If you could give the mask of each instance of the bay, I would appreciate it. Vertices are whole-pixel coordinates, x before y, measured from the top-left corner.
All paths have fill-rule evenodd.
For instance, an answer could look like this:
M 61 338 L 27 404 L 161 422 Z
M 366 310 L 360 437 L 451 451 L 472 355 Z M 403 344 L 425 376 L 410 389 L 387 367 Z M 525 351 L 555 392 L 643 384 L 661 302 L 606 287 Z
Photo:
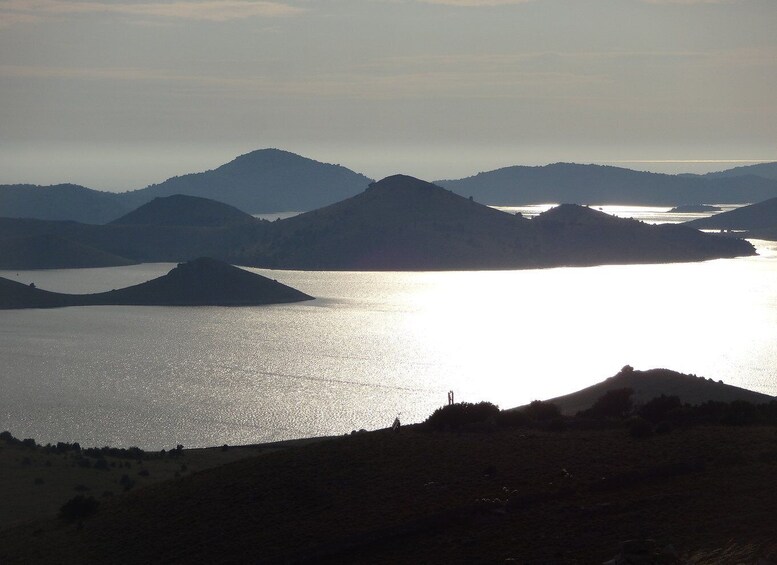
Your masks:
M 149 449 L 252 443 L 388 427 L 397 415 L 405 423 L 423 421 L 454 390 L 457 401 L 490 401 L 507 408 L 575 391 L 615 374 L 626 363 L 640 369 L 667 367 L 777 396 L 777 245 L 756 241 L 760 256 L 684 264 L 615 266 L 514 271 L 386 273 L 271 271 L 253 269 L 318 298 L 301 304 L 242 308 L 90 307 L 0 312 L 0 429 L 41 442 L 78 441 L 83 445 L 139 446 Z M 138 283 L 169 271 L 171 263 L 104 269 L 4 272 L 2 276 L 65 292 L 93 292 Z

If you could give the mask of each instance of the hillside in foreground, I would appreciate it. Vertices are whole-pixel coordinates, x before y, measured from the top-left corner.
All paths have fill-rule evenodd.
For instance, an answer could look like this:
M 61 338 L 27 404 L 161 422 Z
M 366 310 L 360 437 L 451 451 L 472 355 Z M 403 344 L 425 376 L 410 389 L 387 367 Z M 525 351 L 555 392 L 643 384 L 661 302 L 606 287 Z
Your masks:
M 600 563 L 619 556 L 626 563 L 752 563 L 777 557 L 773 513 L 777 503 L 777 489 L 770 488 L 777 469 L 777 404 L 773 400 L 758 413 L 754 404 L 706 402 L 696 408 L 681 405 L 657 418 L 655 430 L 634 426 L 634 419 L 609 417 L 515 419 L 513 410 L 457 428 L 423 425 L 351 434 L 340 438 L 247 448 L 243 459 L 233 447 L 210 450 L 215 467 L 203 450 L 148 454 L 138 450 L 86 450 L 69 444 L 44 448 L 0 437 L 18 462 L 1 490 L 28 476 L 27 489 L 47 489 L 43 476 L 56 481 L 49 469 L 82 469 L 69 480 L 92 476 L 75 490 L 93 497 L 91 505 L 62 515 L 21 523 L 0 530 L 0 559 L 3 563 L 160 562 L 183 563 L 366 563 Z M 642 377 L 656 391 L 669 381 L 650 370 Z M 152 472 L 168 476 L 175 471 L 176 477 L 151 484 Z M 708 390 L 702 379 L 693 379 L 698 391 Z M 91 484 L 111 489 L 108 493 L 92 492 Z M 475 405 L 448 406 L 450 414 Z M 187 462 L 203 470 L 189 474 Z
M 0 309 L 49 308 L 72 306 L 116 305 L 189 306 L 245 306 L 284 303 L 312 300 L 310 296 L 276 281 L 209 258 L 201 258 L 180 264 L 164 276 L 131 287 L 100 293 L 81 295 L 54 293 L 6 279 L 0 277 Z
M 688 375 L 665 369 L 654 369 L 647 371 L 634 370 L 630 367 L 625 367 L 618 374 L 601 382 L 576 392 L 548 400 L 558 406 L 564 414 L 573 415 L 579 411 L 590 408 L 596 400 L 609 391 L 627 388 L 633 391 L 632 399 L 635 404 L 643 404 L 660 395 L 677 396 L 681 402 L 697 405 L 707 401 L 728 402 L 739 400 L 754 403 L 766 403 L 772 401 L 773 397 L 760 393 L 693 375 Z

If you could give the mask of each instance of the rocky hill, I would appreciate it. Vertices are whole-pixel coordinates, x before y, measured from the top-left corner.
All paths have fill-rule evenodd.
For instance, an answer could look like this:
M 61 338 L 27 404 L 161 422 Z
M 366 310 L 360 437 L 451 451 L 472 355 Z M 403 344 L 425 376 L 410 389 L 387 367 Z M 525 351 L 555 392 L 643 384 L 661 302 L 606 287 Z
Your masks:
M 75 295 L 49 292 L 0 277 L 0 309 L 45 308 L 72 306 L 107 305 L 201 306 L 245 306 L 295 302 L 313 299 L 312 297 L 276 281 L 209 258 L 201 258 L 179 265 L 166 275 L 141 284 L 107 292 L 83 295 Z
M 548 400 L 558 406 L 564 414 L 573 415 L 580 411 L 591 408 L 596 401 L 609 391 L 628 388 L 633 390 L 632 400 L 637 405 L 643 404 L 661 395 L 677 396 L 683 404 L 697 405 L 708 401 L 725 402 L 741 400 L 756 404 L 773 402 L 775 398 L 768 395 L 722 383 L 694 375 L 688 375 L 666 369 L 654 369 L 645 371 L 635 370 L 630 367 L 626 367 L 618 374 L 599 383 L 576 392 Z

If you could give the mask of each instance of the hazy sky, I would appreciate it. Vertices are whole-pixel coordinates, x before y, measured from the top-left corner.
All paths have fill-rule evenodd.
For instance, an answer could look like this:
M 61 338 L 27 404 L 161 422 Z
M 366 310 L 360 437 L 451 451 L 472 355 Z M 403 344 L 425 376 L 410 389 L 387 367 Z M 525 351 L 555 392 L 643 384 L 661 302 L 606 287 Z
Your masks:
M 212 168 L 254 148 L 279 147 L 323 161 L 339 163 L 376 178 L 400 171 L 429 179 L 460 177 L 509 164 L 543 164 L 556 161 L 613 162 L 639 169 L 696 171 L 727 168 L 737 163 L 649 163 L 636 161 L 693 160 L 777 160 L 777 0 L 287 0 L 271 1 L 0 0 L 0 183 L 28 182 L 45 184 L 68 181 L 108 190 L 136 188 L 179 174 Z

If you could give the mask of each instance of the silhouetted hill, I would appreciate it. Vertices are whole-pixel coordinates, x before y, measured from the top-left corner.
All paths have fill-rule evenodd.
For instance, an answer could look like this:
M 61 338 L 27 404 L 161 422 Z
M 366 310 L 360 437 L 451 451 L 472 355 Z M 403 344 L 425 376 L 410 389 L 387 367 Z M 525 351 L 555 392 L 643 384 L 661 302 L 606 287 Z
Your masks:
M 114 225 L 188 226 L 193 227 L 219 227 L 238 224 L 254 223 L 259 222 L 254 217 L 231 206 L 223 203 L 208 199 L 184 195 L 175 195 L 167 197 L 159 197 L 110 223 Z
M 233 256 L 246 246 L 263 237 L 270 223 L 258 220 L 220 203 L 184 197 L 184 201 L 194 206 L 175 206 L 180 199 L 163 199 L 134 215 L 128 216 L 128 221 L 147 222 L 135 224 L 114 223 L 102 225 L 10 218 L 0 218 L 0 249 L 10 249 L 22 238 L 50 236 L 48 240 L 40 240 L 34 255 L 39 268 L 59 268 L 65 266 L 81 266 L 93 260 L 91 250 L 97 250 L 124 262 L 115 264 L 153 262 L 174 262 L 189 261 L 205 254 L 231 263 Z M 16 251 L 4 256 L 0 254 L 0 263 L 7 268 L 26 268 L 27 259 Z M 200 223 L 217 225 L 180 225 Z M 64 249 L 62 241 L 68 242 L 68 249 Z M 84 257 L 78 257 L 79 249 L 84 252 Z M 63 256 L 68 258 L 65 265 Z
M 709 173 L 701 176 L 711 178 L 724 178 L 751 175 L 774 180 L 777 180 L 777 162 L 763 163 L 737 167 L 722 171 Z
M 107 267 L 127 265 L 136 262 L 129 259 L 112 254 L 102 250 L 75 242 L 53 234 L 41 234 L 22 237 L 0 238 L 0 269 L 45 269 L 68 268 Z
M 687 222 L 686 225 L 700 229 L 758 230 L 777 227 L 777 197 L 768 200 L 712 216 Z
M 616 375 L 594 385 L 570 394 L 548 400 L 558 406 L 564 414 L 572 415 L 589 408 L 608 391 L 629 388 L 633 390 L 632 400 L 636 405 L 643 404 L 661 395 L 677 396 L 683 404 L 697 405 L 708 401 L 729 402 L 736 400 L 744 400 L 755 404 L 773 402 L 775 397 L 707 379 L 666 369 L 655 369 L 644 371 L 636 370 L 626 367 Z
M 246 251 L 245 260 L 249 263 L 284 268 L 366 270 L 416 270 L 493 268 L 528 260 L 528 221 L 469 201 L 431 184 L 407 176 L 397 175 L 373 184 L 364 193 L 325 208 L 273 223 L 266 239 Z
M 147 202 L 156 197 L 180 194 L 207 198 L 226 203 L 250 214 L 292 211 L 308 211 L 360 193 L 372 180 L 339 165 L 325 164 L 288 152 L 275 149 L 262 149 L 243 155 L 214 170 L 175 177 L 143 189 L 119 195 L 130 208 Z
M 70 220 L 89 223 L 105 223 L 129 211 L 132 207 L 122 202 L 120 196 L 114 193 L 100 192 L 76 185 L 68 184 L 62 184 L 51 186 L 19 185 L 0 185 L 0 217 L 31 218 L 50 220 Z
M 264 239 L 247 249 L 238 262 L 273 268 L 367 270 L 434 270 L 527 268 L 569 265 L 687 261 L 752 254 L 754 250 L 749 243 L 711 236 L 688 228 L 675 226 L 650 226 L 634 220 L 621 219 L 577 205 L 562 205 L 531 220 L 495 210 L 459 196 L 437 186 L 410 177 L 398 175 L 373 184 L 362 194 L 334 205 L 272 224 Z
M 586 204 L 674 205 L 700 203 L 742 203 L 758 201 L 777 196 L 777 181 L 756 177 L 710 178 L 650 173 L 608 166 L 557 163 L 541 167 L 513 166 L 478 174 L 464 179 L 439 181 L 435 183 L 464 196 L 472 196 L 478 201 L 493 205 L 512 205 L 563 202 Z
M 54 293 L 0 278 L 0 309 L 39 308 L 98 305 L 211 306 L 241 306 L 285 303 L 309 300 L 313 298 L 276 281 L 209 258 L 201 258 L 180 264 L 166 275 L 138 285 L 102 293 L 79 295 Z
M 322 163 L 288 152 L 275 149 L 264 149 L 249 153 L 213 170 L 174 177 L 163 182 L 141 189 L 118 194 L 98 191 L 80 186 L 65 184 L 52 186 L 18 185 L 0 185 L 0 216 L 7 217 L 52 220 L 69 220 L 93 224 L 107 223 L 156 198 L 179 194 L 206 198 L 225 203 L 251 214 L 311 210 L 357 194 L 365 188 L 372 180 L 341 166 Z
M 754 255 L 755 251 L 751 244 L 743 240 L 719 237 L 680 225 L 665 224 L 659 225 L 649 225 L 633 219 L 623 219 L 583 206 L 565 204 L 551 209 L 531 220 L 543 245 L 538 254 L 558 265 L 582 265 L 675 262 L 695 261 L 715 258 Z
M 650 226 L 634 220 L 621 219 L 577 205 L 561 205 L 531 220 L 489 208 L 434 185 L 408 176 L 397 175 L 373 184 L 361 194 L 325 208 L 276 222 L 253 220 L 213 202 L 187 198 L 161 199 L 117 223 L 102 225 L 10 219 L 0 219 L 0 238 L 49 235 L 132 262 L 184 261 L 205 255 L 232 263 L 273 268 L 332 270 L 456 270 L 534 268 L 571 265 L 689 261 L 754 254 L 754 248 L 745 241 L 705 234 L 684 226 Z M 52 249 L 51 263 L 61 266 L 62 261 Z

